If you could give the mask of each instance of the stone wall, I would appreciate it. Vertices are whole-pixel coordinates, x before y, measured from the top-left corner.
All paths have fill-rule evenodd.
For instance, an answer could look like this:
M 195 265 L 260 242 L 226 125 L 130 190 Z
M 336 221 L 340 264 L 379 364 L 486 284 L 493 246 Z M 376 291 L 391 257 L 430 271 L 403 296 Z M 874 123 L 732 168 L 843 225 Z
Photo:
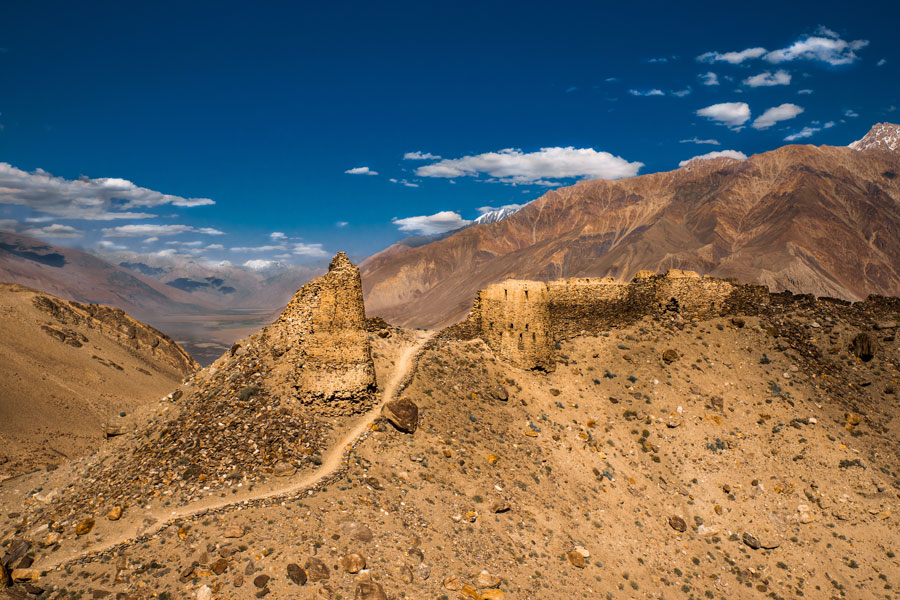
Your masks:
M 663 275 L 641 270 L 629 284 L 610 278 L 574 278 L 547 283 L 532 281 L 511 280 L 489 286 L 478 294 L 468 319 L 454 328 L 454 333 L 480 337 L 500 356 L 520 368 L 552 370 L 555 364 L 554 351 L 556 341 L 585 332 L 596 333 L 618 325 L 630 323 L 646 316 L 668 313 L 677 314 L 683 319 L 706 318 L 726 314 L 755 314 L 770 298 L 768 290 L 763 286 L 738 284 L 688 271 L 672 270 Z
M 307 283 L 298 291 L 277 320 L 263 332 L 264 343 L 270 347 L 273 355 L 273 367 L 267 385 L 284 397 L 294 397 L 299 404 L 316 404 L 319 414 L 350 414 L 368 409 L 373 404 L 376 385 L 375 373 L 367 331 L 359 268 L 351 263 L 345 253 L 338 253 L 330 264 L 328 273 Z

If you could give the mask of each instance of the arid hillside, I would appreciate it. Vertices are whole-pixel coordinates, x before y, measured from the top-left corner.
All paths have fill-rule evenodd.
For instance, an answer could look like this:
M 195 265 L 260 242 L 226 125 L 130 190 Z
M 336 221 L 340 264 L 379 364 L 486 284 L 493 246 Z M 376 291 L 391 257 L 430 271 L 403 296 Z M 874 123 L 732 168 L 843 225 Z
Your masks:
M 370 347 L 380 398 L 370 406 L 368 385 L 352 384 L 297 404 L 280 384 L 281 344 L 265 332 L 252 337 L 187 383 L 179 400 L 160 402 L 144 425 L 90 457 L 0 487 L 3 558 L 17 593 L 160 598 L 298 597 L 370 600 L 394 598 L 459 598 L 466 600 L 570 598 L 893 598 L 900 579 L 898 536 L 900 462 L 893 450 L 900 428 L 895 398 L 900 361 L 896 332 L 900 300 L 875 297 L 857 304 L 786 294 L 758 296 L 760 287 L 743 291 L 726 282 L 681 277 L 675 295 L 684 299 L 697 284 L 712 290 L 709 303 L 648 303 L 616 320 L 614 315 L 570 328 L 569 312 L 550 314 L 552 368 L 519 369 L 464 323 L 433 336 L 342 316 L 355 314 L 352 303 L 337 310 L 335 337 L 349 349 Z M 331 312 L 333 277 L 271 327 L 287 336 Z M 355 388 L 356 414 L 320 421 Z M 339 352 L 349 360 L 329 363 L 350 382 L 360 363 L 355 352 Z M 676 289 L 667 278 L 650 278 L 652 295 Z M 722 289 L 732 298 L 761 298 L 761 303 L 723 302 Z
M 502 221 L 470 227 L 436 241 L 415 247 L 399 242 L 361 264 L 368 311 L 405 326 L 430 327 L 450 324 L 465 315 L 477 290 L 507 278 L 549 281 L 557 278 L 610 276 L 627 281 L 639 270 L 664 271 L 672 267 L 765 284 L 775 291 L 783 290 L 856 300 L 874 294 L 900 295 L 900 154 L 894 146 L 875 142 L 896 130 L 897 126 L 881 126 L 859 150 L 845 147 L 787 146 L 740 161 L 728 158 L 696 160 L 675 171 L 650 174 L 617 181 L 588 181 L 549 192 Z
M 0 386 L 4 390 L 0 410 L 0 473 L 4 477 L 59 463 L 65 459 L 79 456 L 98 447 L 107 433 L 119 433 L 118 422 L 141 406 L 158 400 L 198 367 L 191 357 L 166 335 L 114 308 L 66 301 L 32 289 L 13 284 L 0 284 Z

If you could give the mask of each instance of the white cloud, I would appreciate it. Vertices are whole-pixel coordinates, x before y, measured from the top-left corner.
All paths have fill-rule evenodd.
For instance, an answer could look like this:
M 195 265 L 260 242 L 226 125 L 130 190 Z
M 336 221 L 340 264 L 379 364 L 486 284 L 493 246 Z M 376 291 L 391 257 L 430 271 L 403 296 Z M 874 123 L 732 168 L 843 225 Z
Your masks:
M 404 154 L 403 159 L 406 160 L 438 160 L 442 157 L 428 152 L 414 151 L 416 152 L 408 152 Z
M 417 216 L 400 219 L 395 217 L 391 221 L 402 231 L 413 232 L 426 235 L 448 232 L 469 225 L 471 221 L 463 219 L 457 212 L 449 211 L 442 211 L 429 216 Z
M 689 95 L 692 93 L 692 89 L 689 85 L 685 89 L 681 90 L 675 90 L 670 92 L 673 96 L 680 97 L 684 97 Z
M 761 57 L 767 52 L 765 48 L 757 47 L 741 50 L 743 51 L 721 53 L 713 51 L 707 52 L 696 57 L 696 61 L 709 63 L 720 62 L 726 62 L 732 64 L 739 64 L 747 60 Z
M 224 250 L 224 246 L 221 244 L 210 244 L 206 246 L 205 245 L 204 250 Z
M 201 246 L 205 242 L 199 241 L 191 241 L 187 242 L 183 241 L 168 241 L 165 245 L 176 245 L 184 247 L 197 247 Z
M 69 180 L 55 176 L 41 169 L 30 173 L 16 168 L 7 163 L 0 162 L 0 204 L 26 206 L 38 212 L 74 219 L 97 220 L 132 219 L 147 218 L 156 216 L 145 212 L 134 212 L 135 208 L 151 208 L 164 206 L 193 207 L 215 204 L 212 200 L 204 198 L 187 198 L 166 194 L 138 186 L 127 180 L 116 178 L 96 178 L 82 177 L 76 180 Z
M 848 42 L 842 39 L 834 32 L 820 26 L 817 36 L 809 36 L 802 38 L 785 48 L 767 53 L 763 58 L 773 64 L 797 60 L 808 60 L 825 62 L 831 65 L 844 65 L 854 62 L 859 59 L 855 52 L 865 47 L 869 44 L 868 40 L 856 40 Z
M 494 181 L 511 184 L 557 185 L 550 178 L 617 179 L 636 175 L 644 163 L 629 162 L 620 157 L 590 148 L 548 147 L 535 152 L 525 153 L 517 149 L 508 149 L 454 159 L 447 159 L 417 168 L 416 174 L 423 177 L 436 177 L 449 178 L 477 176 L 482 173 L 490 175 Z
M 360 175 L 378 175 L 378 172 L 375 171 L 366 166 L 361 167 L 357 167 L 349 169 L 343 172 L 347 174 Z
M 335 223 L 335 226 L 341 228 L 345 227 L 349 225 L 349 222 L 345 221 L 339 221 Z
M 273 232 L 269 234 L 270 239 L 274 241 L 282 240 L 286 239 L 286 235 L 282 232 Z
M 711 72 L 704 73 L 697 76 L 701 79 L 702 84 L 708 86 L 716 86 L 721 84 L 718 79 L 718 75 L 714 72 L 710 71 Z
M 666 63 L 670 60 L 669 59 L 668 57 L 654 57 L 647 60 L 648 63 Z
M 44 227 L 27 229 L 22 232 L 24 234 L 39 237 L 64 238 L 70 239 L 74 238 L 78 238 L 82 236 L 84 232 L 70 226 L 58 224 L 53 224 Z
M 774 74 L 769 71 L 766 71 L 754 76 L 749 77 L 743 81 L 744 85 L 752 87 L 760 87 L 784 85 L 789 85 L 791 81 L 791 74 L 784 70 L 777 70 Z
M 409 180 L 403 179 L 399 180 L 395 178 L 391 178 L 388 180 L 392 183 L 402 184 L 403 186 L 415 188 L 419 187 L 419 184 L 412 182 L 407 181 Z
M 243 262 L 243 266 L 254 270 L 263 270 L 268 268 L 276 264 L 276 261 L 265 260 L 259 259 L 252 259 L 254 260 L 249 260 L 244 263 Z
M 844 115 L 849 118 L 854 118 L 859 117 L 858 113 L 851 109 L 848 109 L 844 111 Z
M 696 160 L 703 160 L 724 157 L 740 160 L 746 160 L 747 156 L 742 152 L 734 150 L 723 150 L 721 151 L 714 151 L 687 159 L 679 162 L 679 167 L 683 167 L 689 163 Z
M 748 104 L 743 102 L 731 102 L 712 105 L 696 111 L 696 115 L 706 117 L 734 129 L 740 128 L 746 121 L 750 119 L 751 113 Z
M 282 251 L 288 248 L 284 245 L 263 245 L 265 246 L 247 247 L 234 247 L 230 248 L 231 251 L 238 252 L 265 252 Z
M 799 89 L 797 93 L 801 95 L 810 95 L 814 93 L 815 92 L 811 89 Z
M 713 139 L 700 139 L 695 137 L 693 138 L 680 140 L 680 143 L 709 144 L 707 145 L 720 145 L 720 141 Z
M 662 90 L 658 89 L 643 90 L 629 89 L 628 93 L 634 96 L 650 97 L 655 96 L 664 96 L 665 94 Z
M 805 126 L 804 128 L 797 132 L 789 135 L 784 138 L 784 140 L 789 142 L 810 137 L 822 129 L 819 127 L 815 127 Z
M 887 59 L 886 58 L 882 58 L 875 64 L 879 67 L 883 66 L 887 63 Z
M 618 81 L 618 78 L 616 77 L 609 77 L 604 80 L 606 82 L 614 82 Z
M 116 244 L 108 240 L 101 240 L 96 244 L 100 247 L 105 250 L 116 251 L 121 251 L 128 250 L 126 246 Z
M 106 228 L 102 229 L 104 237 L 126 237 L 149 236 L 161 236 L 176 235 L 184 233 L 196 233 L 208 235 L 222 235 L 224 232 L 211 228 L 195 228 L 191 226 L 178 224 L 174 225 L 134 224 L 110 228 Z
M 293 247 L 292 252 L 294 255 L 315 258 L 329 257 L 329 253 L 322 248 L 322 244 L 318 243 L 309 244 L 303 243 L 296 243 Z
M 159 241 L 159 238 L 155 236 L 151 237 L 149 237 L 142 241 L 146 244 L 153 243 Z
M 754 120 L 752 127 L 759 130 L 766 129 L 781 121 L 792 119 L 804 112 L 803 108 L 797 105 L 790 103 L 785 103 L 778 106 L 770 108 L 764 112 L 761 116 Z

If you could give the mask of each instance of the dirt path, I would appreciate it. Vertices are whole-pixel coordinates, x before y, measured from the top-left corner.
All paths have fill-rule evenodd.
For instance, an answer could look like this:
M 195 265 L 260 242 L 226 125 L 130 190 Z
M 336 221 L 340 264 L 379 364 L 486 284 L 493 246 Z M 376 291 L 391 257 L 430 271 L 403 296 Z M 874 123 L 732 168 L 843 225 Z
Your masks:
M 76 560 L 107 551 L 145 537 L 151 536 L 176 521 L 189 518 L 209 512 L 248 502 L 288 496 L 314 486 L 340 469 L 345 455 L 357 440 L 380 415 L 382 406 L 404 388 L 411 378 L 418 356 L 435 332 L 419 332 L 414 343 L 404 351 L 395 365 L 393 374 L 384 389 L 380 401 L 347 430 L 324 455 L 322 462 L 314 471 L 286 481 L 278 487 L 259 490 L 253 493 L 233 495 L 227 499 L 209 497 L 169 511 L 146 511 L 129 523 L 120 522 L 116 534 L 92 545 L 77 547 L 73 544 L 54 553 L 50 561 L 38 561 L 33 567 L 46 571 L 54 569 Z M 153 525 L 141 526 L 148 519 L 153 521 Z

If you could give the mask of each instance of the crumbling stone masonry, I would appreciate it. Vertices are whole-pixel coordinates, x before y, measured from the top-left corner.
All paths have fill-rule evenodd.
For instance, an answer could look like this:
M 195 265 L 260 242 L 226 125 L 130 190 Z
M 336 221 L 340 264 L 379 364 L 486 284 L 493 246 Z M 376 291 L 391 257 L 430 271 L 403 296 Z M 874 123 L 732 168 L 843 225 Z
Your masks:
M 266 385 L 284 398 L 294 398 L 301 405 L 315 405 L 318 413 L 336 415 L 357 413 L 369 409 L 373 405 L 376 386 L 375 372 L 367 330 L 359 270 L 342 251 L 333 258 L 327 274 L 311 281 L 300 289 L 276 321 L 264 330 L 263 336 L 273 355 L 273 368 Z
M 673 270 L 663 275 L 641 270 L 629 284 L 610 278 L 574 278 L 549 282 L 510 280 L 489 286 L 478 294 L 469 317 L 458 329 L 483 339 L 494 352 L 520 368 L 550 370 L 555 367 L 555 345 L 558 340 L 585 332 L 595 333 L 651 315 L 675 312 L 685 319 L 702 318 L 741 312 L 755 312 L 760 304 L 769 302 L 768 289 L 755 285 L 740 285 L 688 271 Z

